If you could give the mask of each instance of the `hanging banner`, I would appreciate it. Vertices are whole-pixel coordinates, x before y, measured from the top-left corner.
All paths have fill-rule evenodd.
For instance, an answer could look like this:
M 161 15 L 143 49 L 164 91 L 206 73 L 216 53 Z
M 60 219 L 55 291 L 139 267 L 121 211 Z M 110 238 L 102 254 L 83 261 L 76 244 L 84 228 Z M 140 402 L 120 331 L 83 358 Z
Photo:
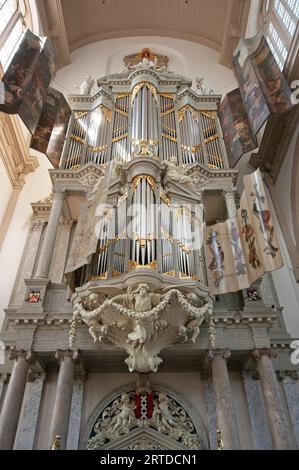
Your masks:
M 240 207 L 237 212 L 236 217 L 204 229 L 204 247 L 208 277 L 208 284 L 214 294 L 221 294 L 238 291 L 247 288 L 265 273 L 273 271 L 283 266 L 283 262 L 277 238 L 275 233 L 260 171 L 257 171 L 244 177 L 244 190 L 241 198 Z
M 89 264 L 91 256 L 96 253 L 98 245 L 98 226 L 105 210 L 109 187 L 110 186 L 113 162 L 111 162 L 105 171 L 105 175 L 95 184 L 93 195 L 88 202 L 82 205 L 70 252 L 65 270 L 65 274 L 69 274 L 73 272 L 86 264 Z
M 5 102 L 0 105 L 0 111 L 9 114 L 18 114 L 30 132 L 34 132 L 42 111 L 43 106 L 49 85 L 54 75 L 54 53 L 50 41 L 45 38 L 40 38 L 32 33 L 30 30 L 27 30 L 8 68 L 3 77 Z
M 230 166 L 234 167 L 243 154 L 257 148 L 256 135 L 268 118 L 270 113 L 281 114 L 288 112 L 293 106 L 291 99 L 292 92 L 274 57 L 266 39 L 261 33 L 252 38 L 240 40 L 233 57 L 233 65 L 239 88 L 226 95 L 219 107 L 219 116 L 229 160 Z
M 224 140 L 227 152 L 230 167 L 234 167 L 243 154 L 255 149 L 258 145 L 254 134 L 251 128 L 246 111 L 245 110 L 241 94 L 239 89 L 236 89 L 226 95 L 224 99 L 219 106 L 218 112 Z
M 31 140 L 30 147 L 38 151 L 47 155 L 54 168 L 58 168 L 64 143 L 69 121 L 71 114 L 71 110 L 62 93 L 50 87 L 47 94 L 41 115 L 34 133 Z
M 240 40 L 234 54 L 233 61 L 236 76 L 253 131 L 257 132 L 270 113 L 281 114 L 288 112 L 293 106 L 291 99 L 292 92 L 274 57 L 265 37 L 260 33 L 249 39 L 244 39 Z M 259 113 L 262 116 L 258 117 Z

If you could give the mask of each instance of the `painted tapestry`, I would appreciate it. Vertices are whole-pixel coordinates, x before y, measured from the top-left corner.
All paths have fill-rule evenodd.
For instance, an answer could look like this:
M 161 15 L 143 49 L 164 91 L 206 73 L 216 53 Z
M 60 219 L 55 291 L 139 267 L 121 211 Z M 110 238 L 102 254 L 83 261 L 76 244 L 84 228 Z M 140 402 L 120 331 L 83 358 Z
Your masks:
M 54 168 L 58 168 L 64 143 L 68 125 L 71 114 L 71 110 L 62 93 L 50 87 L 48 90 L 42 112 L 35 131 L 32 137 L 30 146 L 34 149 L 46 154 Z
M 220 105 L 218 113 L 225 143 L 230 167 L 234 167 L 243 154 L 255 149 L 258 145 L 250 125 L 247 114 L 244 108 L 242 97 L 239 89 L 236 89 L 229 93 L 228 93 Z
M 237 212 L 236 217 L 204 229 L 204 249 L 207 266 L 208 284 L 214 294 L 221 294 L 238 291 L 250 287 L 254 281 L 261 277 L 266 272 L 273 271 L 282 267 L 283 263 L 277 238 L 274 229 L 273 222 L 260 172 L 258 169 L 255 173 L 244 177 L 244 190 L 241 198 L 240 207 Z
M 5 92 L 5 103 L 0 105 L 0 111 L 10 114 L 18 114 L 30 132 L 34 132 L 41 114 L 46 94 L 54 73 L 54 54 L 49 40 L 40 38 L 27 30 L 21 43 L 9 66 L 2 79 L 4 84 Z
M 111 179 L 112 169 L 112 161 L 105 171 L 105 175 L 99 179 L 98 183 L 95 186 L 88 202 L 82 205 L 69 256 L 65 272 L 68 275 L 86 264 L 90 263 L 90 258 L 97 250 L 99 239 L 99 225 L 106 209 L 106 202 Z

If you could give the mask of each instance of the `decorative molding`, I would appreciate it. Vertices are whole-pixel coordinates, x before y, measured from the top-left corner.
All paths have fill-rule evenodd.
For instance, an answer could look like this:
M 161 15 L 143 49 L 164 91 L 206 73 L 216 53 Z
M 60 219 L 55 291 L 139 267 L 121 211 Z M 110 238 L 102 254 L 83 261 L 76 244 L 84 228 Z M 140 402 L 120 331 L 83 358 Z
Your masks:
M 220 55 L 219 63 L 228 67 L 228 68 L 232 68 L 232 59 L 233 53 L 236 47 L 238 42 L 241 38 L 245 36 L 246 30 L 250 7 L 250 0 L 229 0 L 228 4 L 227 13 L 225 24 L 225 28 Z
M 36 0 L 36 2 L 44 35 L 50 38 L 53 44 L 56 54 L 56 68 L 58 69 L 71 63 L 70 54 L 63 12 L 62 4 L 61 0 Z
M 22 130 L 18 116 L 3 114 L 5 113 L 0 113 L 0 157 L 2 160 L 5 167 L 13 189 L 22 189 L 25 183 L 25 179 L 26 175 L 36 170 L 39 166 L 37 158 L 29 155 L 29 148 Z

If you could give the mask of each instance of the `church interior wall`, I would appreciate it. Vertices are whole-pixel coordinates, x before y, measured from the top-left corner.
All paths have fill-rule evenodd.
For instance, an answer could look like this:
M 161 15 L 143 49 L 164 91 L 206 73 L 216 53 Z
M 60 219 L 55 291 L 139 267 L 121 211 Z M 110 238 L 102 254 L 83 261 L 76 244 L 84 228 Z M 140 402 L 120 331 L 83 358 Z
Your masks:
M 0 224 L 1 226 L 6 209 L 10 197 L 12 192 L 12 187 L 9 179 L 4 165 L 1 159 L 0 160 L 0 177 L 1 181 L 0 190 Z

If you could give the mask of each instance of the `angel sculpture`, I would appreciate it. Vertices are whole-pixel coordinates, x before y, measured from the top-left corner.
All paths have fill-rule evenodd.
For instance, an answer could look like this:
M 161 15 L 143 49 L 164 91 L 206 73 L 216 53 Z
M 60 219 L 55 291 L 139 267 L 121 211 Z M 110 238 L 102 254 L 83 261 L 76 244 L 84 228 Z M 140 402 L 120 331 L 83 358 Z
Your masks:
M 95 81 L 89 74 L 88 77 L 87 75 L 82 83 L 81 82 L 80 89 L 80 93 L 83 95 L 90 95 L 93 87 L 95 85 Z
M 120 408 L 120 413 L 114 417 L 112 421 L 111 426 L 113 426 L 112 431 L 113 434 L 120 434 L 118 433 L 124 434 L 129 433 L 131 424 L 136 420 L 134 411 L 135 407 L 135 403 L 131 401 L 129 396 L 126 392 L 121 395 Z
M 100 307 L 107 298 L 102 294 L 98 295 L 98 294 L 93 293 L 87 296 L 82 299 L 79 295 L 75 300 L 74 309 L 74 315 L 78 315 L 82 317 L 84 321 L 89 327 L 89 332 L 95 342 L 102 339 L 102 334 L 106 333 L 107 327 L 101 324 L 99 316 L 100 311 Z
M 152 419 L 157 427 L 159 432 L 162 432 L 168 434 L 172 432 L 174 427 L 176 426 L 176 422 L 169 409 L 168 396 L 164 393 L 160 393 L 157 401 L 156 401 Z
M 191 186 L 193 185 L 193 181 L 192 177 L 186 174 L 186 170 L 184 168 L 177 166 L 177 158 L 174 156 L 172 156 L 169 161 L 167 159 L 164 163 L 166 168 L 166 175 L 172 180 L 182 184 L 186 184 L 187 186 Z
M 210 87 L 207 81 L 204 77 L 196 77 L 195 81 L 196 87 L 197 90 L 203 95 L 209 95 L 214 93 L 214 92 Z

